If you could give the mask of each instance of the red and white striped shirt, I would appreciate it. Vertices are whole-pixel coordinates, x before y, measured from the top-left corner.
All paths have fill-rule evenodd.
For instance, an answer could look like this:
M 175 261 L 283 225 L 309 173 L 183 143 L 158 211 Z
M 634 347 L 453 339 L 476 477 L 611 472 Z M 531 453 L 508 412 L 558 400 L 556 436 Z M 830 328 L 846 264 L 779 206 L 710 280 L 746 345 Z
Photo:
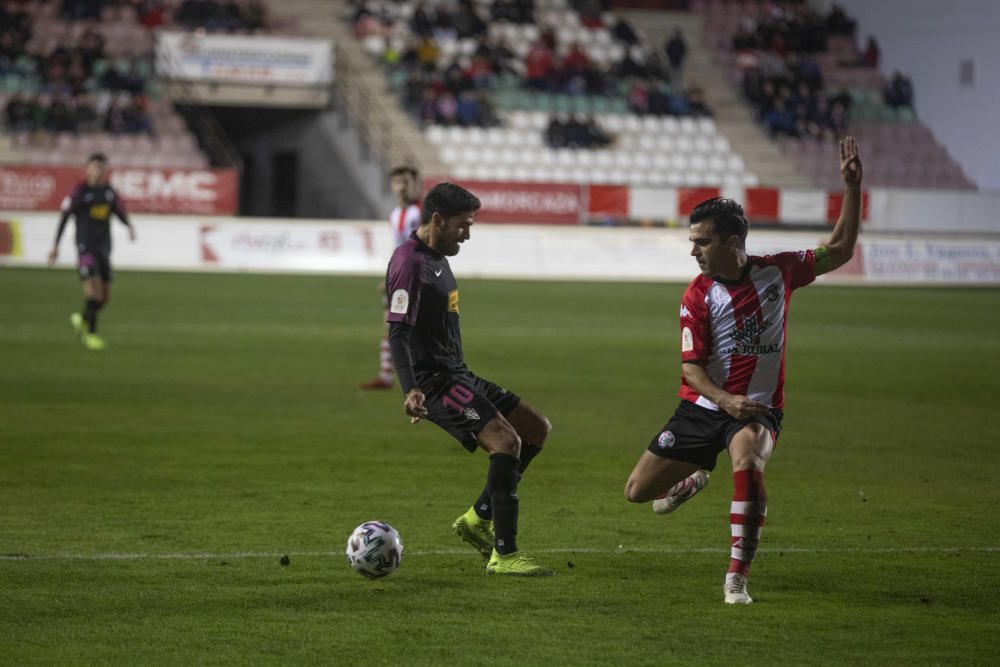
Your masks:
M 419 204 L 413 203 L 404 208 L 398 206 L 391 212 L 389 221 L 392 228 L 395 241 L 395 247 L 399 247 L 409 239 L 411 233 L 417 229 L 420 225 L 421 219 L 421 210 Z
M 729 393 L 745 396 L 774 408 L 782 409 L 788 310 L 792 291 L 813 282 L 816 276 L 816 258 L 813 250 L 759 257 L 750 255 L 743 279 L 735 282 L 699 275 L 685 290 L 680 311 L 682 362 L 703 362 L 710 379 Z M 683 375 L 679 394 L 681 398 L 711 410 L 719 410 L 718 404 L 701 395 L 685 382 Z

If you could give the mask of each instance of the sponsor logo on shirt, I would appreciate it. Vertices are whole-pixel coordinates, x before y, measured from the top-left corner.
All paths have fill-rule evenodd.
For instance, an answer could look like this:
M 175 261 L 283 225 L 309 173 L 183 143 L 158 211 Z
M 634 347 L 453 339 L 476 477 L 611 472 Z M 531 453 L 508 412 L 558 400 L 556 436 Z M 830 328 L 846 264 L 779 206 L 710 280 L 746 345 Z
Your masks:
M 779 289 L 777 285 L 772 284 L 767 287 L 764 293 L 764 297 L 766 301 L 771 302 L 776 301 L 780 296 Z
M 89 214 L 92 219 L 99 220 L 108 220 L 110 213 L 110 206 L 107 204 L 95 204 L 90 207 Z
M 409 298 L 408 292 L 404 289 L 398 289 L 393 292 L 390 302 L 390 312 L 396 314 L 406 314 L 408 310 Z
M 450 312 L 459 313 L 459 292 L 457 289 L 452 291 L 448 293 L 448 311 Z
M 687 308 L 686 306 L 682 304 L 680 308 L 680 317 L 682 318 L 687 317 L 691 317 L 691 312 Z
M 466 408 L 464 412 L 465 417 L 470 420 L 474 421 L 478 421 L 480 418 L 476 410 L 472 408 Z
M 742 326 L 737 326 L 733 334 L 738 344 L 721 351 L 725 354 L 736 354 L 756 356 L 780 352 L 783 346 L 779 343 L 765 344 L 760 344 L 760 337 L 766 330 L 770 324 L 767 320 L 761 320 L 759 312 L 749 316 L 744 317 Z

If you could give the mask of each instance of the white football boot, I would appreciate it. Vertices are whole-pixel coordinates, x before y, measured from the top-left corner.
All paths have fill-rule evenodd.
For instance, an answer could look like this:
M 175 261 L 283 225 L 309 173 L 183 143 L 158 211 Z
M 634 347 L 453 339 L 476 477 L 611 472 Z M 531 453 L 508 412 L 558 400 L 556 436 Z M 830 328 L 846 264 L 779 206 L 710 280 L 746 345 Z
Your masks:
M 669 493 L 663 497 L 654 499 L 652 503 L 653 512 L 663 515 L 672 513 L 682 504 L 704 489 L 708 484 L 710 476 L 707 470 L 698 470 L 687 478 L 678 483 L 674 488 L 683 485 L 688 480 L 692 481 L 692 485 L 686 485 L 680 493 L 671 494 Z
M 747 605 L 754 602 L 747 592 L 747 576 L 737 573 L 727 573 L 724 588 L 724 600 L 726 604 L 732 604 Z

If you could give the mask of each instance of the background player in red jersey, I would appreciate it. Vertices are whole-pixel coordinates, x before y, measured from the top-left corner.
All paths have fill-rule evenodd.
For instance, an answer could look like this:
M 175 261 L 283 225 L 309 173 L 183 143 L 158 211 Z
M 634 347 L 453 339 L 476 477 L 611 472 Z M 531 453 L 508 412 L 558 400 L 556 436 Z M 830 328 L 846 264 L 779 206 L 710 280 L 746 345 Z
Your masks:
M 390 173 L 390 186 L 398 204 L 390 214 L 389 221 L 396 248 L 406 242 L 410 235 L 421 225 L 421 210 L 418 202 L 420 190 L 419 173 L 415 168 L 408 166 L 394 167 Z M 390 389 L 393 385 L 394 371 L 388 341 L 388 327 L 386 324 L 381 342 L 379 372 L 375 378 L 362 384 L 361 389 Z M 382 297 L 384 313 L 383 322 L 388 312 L 388 305 L 385 295 L 385 281 L 379 283 L 379 291 Z
M 127 226 L 130 240 L 135 242 L 136 236 L 135 231 L 129 220 L 123 203 L 117 193 L 108 183 L 108 160 L 103 154 L 97 153 L 89 157 L 86 167 L 86 180 L 80 183 L 62 203 L 61 214 L 54 243 L 48 258 L 49 266 L 53 265 L 58 257 L 58 246 L 68 220 L 71 216 L 75 218 L 76 238 L 78 253 L 78 270 L 82 281 L 85 300 L 84 311 L 70 315 L 71 323 L 86 347 L 93 350 L 102 350 L 106 344 L 97 334 L 97 313 L 109 302 L 113 273 L 110 260 L 111 246 L 110 218 L 113 213 Z
M 841 214 L 829 239 L 817 249 L 760 257 L 747 255 L 745 245 L 748 226 L 741 206 L 732 200 L 716 198 L 700 203 L 690 215 L 692 252 L 702 272 L 685 291 L 680 309 L 682 369 L 681 403 L 666 426 L 655 435 L 626 482 L 625 497 L 632 502 L 654 501 L 654 512 L 667 515 L 706 486 L 719 452 L 728 448 L 733 467 L 734 495 L 731 507 L 732 550 L 724 588 L 724 602 L 748 605 L 747 578 L 765 519 L 767 505 L 763 474 L 781 428 L 788 308 L 792 291 L 845 264 L 853 255 L 860 223 L 862 166 L 853 136 L 840 141 L 840 167 L 846 187 Z

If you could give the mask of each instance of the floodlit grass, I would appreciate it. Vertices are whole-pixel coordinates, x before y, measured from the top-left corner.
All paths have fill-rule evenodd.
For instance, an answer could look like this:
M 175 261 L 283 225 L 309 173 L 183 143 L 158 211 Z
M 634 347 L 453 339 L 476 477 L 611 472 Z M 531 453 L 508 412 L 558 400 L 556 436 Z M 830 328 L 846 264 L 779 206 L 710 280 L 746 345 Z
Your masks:
M 723 454 L 708 490 L 668 519 L 622 500 L 622 485 L 636 458 L 674 409 L 679 375 L 677 309 L 683 286 L 460 281 L 464 343 L 471 368 L 516 391 L 550 417 L 556 430 L 521 485 L 521 547 L 558 571 L 550 580 L 500 580 L 484 577 L 478 556 L 450 533 L 450 522 L 473 501 L 485 480 L 486 456 L 469 454 L 432 424 L 409 425 L 399 392 L 363 393 L 356 386 L 376 372 L 380 311 L 373 278 L 121 273 L 101 327 L 110 348 L 90 353 L 73 339 L 67 317 L 82 301 L 69 272 L 2 269 L 0 275 L 0 552 L 0 660 L 6 664 L 196 663 L 623 664 L 837 663 L 841 664 L 992 663 L 998 652 L 1000 406 L 1000 291 L 806 288 L 793 299 L 785 428 L 767 474 L 770 513 L 749 589 L 757 602 L 747 609 L 723 606 L 721 587 L 728 556 L 729 462 Z M 399 529 L 407 549 L 401 569 L 387 580 L 367 581 L 350 570 L 341 552 L 353 526 L 368 519 L 384 519 Z

